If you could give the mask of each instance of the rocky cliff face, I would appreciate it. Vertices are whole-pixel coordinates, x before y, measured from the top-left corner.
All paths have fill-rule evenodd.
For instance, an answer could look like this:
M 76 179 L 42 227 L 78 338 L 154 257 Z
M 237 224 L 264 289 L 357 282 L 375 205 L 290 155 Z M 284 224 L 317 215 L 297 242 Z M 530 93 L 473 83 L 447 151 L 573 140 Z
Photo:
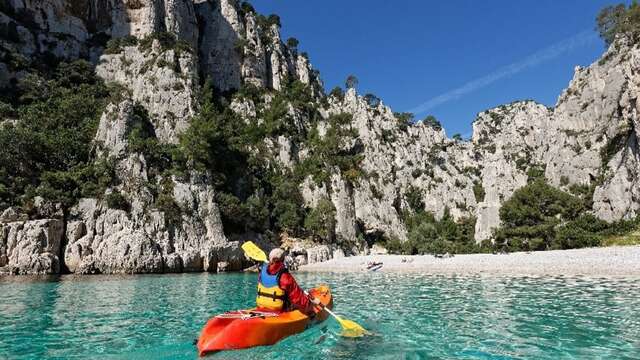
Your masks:
M 232 0 L 105 0 L 43 1 L 7 0 L 0 9 L 0 87 L 7 88 L 26 75 L 11 59 L 90 58 L 102 80 L 122 86 L 122 97 L 109 105 L 100 120 L 92 146 L 97 159 L 107 159 L 114 164 L 116 182 L 99 198 L 85 198 L 66 211 L 44 211 L 60 205 L 39 203 L 40 214 L 27 216 L 14 208 L 5 209 L 0 226 L 0 268 L 13 273 L 130 273 L 232 270 L 242 268 L 244 257 L 223 227 L 215 187 L 209 174 L 192 170 L 182 176 L 160 174 L 147 154 L 131 145 L 129 135 L 143 113 L 152 127 L 152 137 L 160 144 L 176 144 L 198 112 L 198 98 L 202 85 L 208 79 L 219 93 L 232 93 L 249 84 L 262 92 L 260 100 L 235 96 L 229 107 L 247 123 L 264 123 L 265 112 L 292 79 L 309 87 L 313 97 L 302 105 L 288 102 L 286 116 L 298 133 L 316 132 L 326 137 L 330 117 L 346 113 L 353 116 L 347 127 L 357 134 L 342 150 L 359 154 L 363 175 L 355 179 L 334 167 L 326 182 L 318 184 L 309 175 L 299 185 L 306 206 L 314 209 L 322 199 L 328 199 L 336 211 L 330 245 L 293 245 L 291 253 L 300 263 L 367 251 L 366 238 L 407 238 L 407 229 L 400 214 L 410 208 L 408 194 L 417 192 L 427 210 L 440 217 L 447 207 L 454 218 L 476 217 L 475 238 L 480 241 L 491 238 L 492 230 L 500 225 L 499 210 L 503 202 L 527 182 L 529 171 L 539 169 L 554 186 L 568 188 L 575 183 L 591 188 L 595 215 L 609 221 L 635 216 L 640 208 L 637 101 L 640 80 L 640 49 L 620 39 L 594 65 L 576 69 L 574 78 L 552 109 L 531 101 L 518 102 L 481 112 L 474 122 L 471 141 L 450 140 L 437 125 L 420 122 L 408 124 L 383 103 L 372 103 L 351 89 L 342 96 L 323 96 L 322 84 L 307 58 L 282 42 L 277 19 L 259 16 L 247 6 Z M 289 133 L 264 139 L 266 152 L 283 168 L 292 169 L 309 157 L 310 147 Z M 127 204 L 126 208 L 112 208 L 103 200 L 114 193 Z M 310 117 L 307 107 L 316 108 L 320 118 Z
M 549 183 L 568 190 L 573 184 L 591 187 L 595 215 L 607 221 L 626 219 L 636 216 L 638 208 L 637 183 L 637 109 L 638 57 L 640 50 L 621 39 L 608 50 L 599 61 L 586 68 L 577 67 L 574 79 L 559 98 L 555 107 L 551 109 L 531 101 L 516 102 L 480 113 L 473 124 L 473 136 L 470 142 L 449 140 L 441 129 L 420 122 L 407 127 L 384 105 L 371 106 L 351 89 L 343 99 L 330 99 L 330 112 L 346 111 L 354 115 L 354 125 L 364 146 L 364 168 L 371 176 L 356 184 L 353 191 L 356 219 L 364 224 L 364 232 L 379 232 L 402 239 L 407 236 L 398 211 L 407 207 L 406 194 L 410 186 L 419 189 L 426 209 L 441 217 L 445 207 L 449 207 L 454 218 L 476 216 L 476 241 L 491 239 L 493 229 L 500 227 L 499 208 L 516 190 L 527 184 L 529 170 L 541 169 Z M 339 218 L 354 218 L 337 206 Z M 474 196 L 474 187 L 481 188 L 482 198 Z
M 210 271 L 240 269 L 245 261 L 236 241 L 229 241 L 224 233 L 211 181 L 206 174 L 192 173 L 187 179 L 165 178 L 153 173 L 144 154 L 130 152 L 127 136 L 131 130 L 135 104 L 146 112 L 153 127 L 153 136 L 161 143 L 175 144 L 195 113 L 200 81 L 208 78 L 219 91 L 237 90 L 245 80 L 261 87 L 279 89 L 280 83 L 285 77 L 298 77 L 307 84 L 311 83 L 312 69 L 306 60 L 291 51 L 280 41 L 278 25 L 261 28 L 253 12 L 244 14 L 235 1 L 116 0 L 40 1 L 12 0 L 4 3 L 0 17 L 3 54 L 17 54 L 27 59 L 50 56 L 65 59 L 87 58 L 95 63 L 97 74 L 109 83 L 116 83 L 123 87 L 123 102 L 111 104 L 101 118 L 94 141 L 96 155 L 114 160 L 119 185 L 106 191 L 121 194 L 131 206 L 126 210 L 109 208 L 104 200 L 89 198 L 81 200 L 63 219 L 28 220 L 16 221 L 8 215 L 2 227 L 0 268 L 13 273 L 57 273 L 64 269 L 74 273 L 96 273 Z M 177 219 L 167 219 L 166 211 L 159 210 L 155 205 L 160 195 L 153 193 L 156 186 L 163 189 L 180 212 Z M 14 71 L 11 64 L 3 62 L 0 66 L 0 85 L 7 87 L 25 75 L 22 71 Z M 122 39 L 115 49 L 105 49 L 107 39 Z M 173 36 L 168 43 L 161 38 L 166 34 Z

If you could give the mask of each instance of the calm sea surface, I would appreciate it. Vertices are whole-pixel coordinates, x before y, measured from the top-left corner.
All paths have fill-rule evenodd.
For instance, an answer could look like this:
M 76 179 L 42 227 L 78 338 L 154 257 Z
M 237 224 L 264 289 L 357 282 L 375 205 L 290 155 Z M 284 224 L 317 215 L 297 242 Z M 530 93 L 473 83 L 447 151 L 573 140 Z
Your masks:
M 382 272 L 365 274 L 296 274 L 298 281 L 306 287 L 325 282 L 333 288 L 337 313 L 359 322 L 374 334 L 357 340 L 339 337 L 339 326 L 333 319 L 272 346 L 214 354 L 211 359 L 500 359 L 640 359 L 640 278 L 528 277 L 444 276 L 388 274 Z M 192 342 L 208 318 L 224 311 L 251 307 L 255 296 L 256 274 L 211 275 L 207 274 L 181 274 L 177 275 L 65 277 L 53 278 L 0 278 L 0 359 L 196 359 L 197 355 Z

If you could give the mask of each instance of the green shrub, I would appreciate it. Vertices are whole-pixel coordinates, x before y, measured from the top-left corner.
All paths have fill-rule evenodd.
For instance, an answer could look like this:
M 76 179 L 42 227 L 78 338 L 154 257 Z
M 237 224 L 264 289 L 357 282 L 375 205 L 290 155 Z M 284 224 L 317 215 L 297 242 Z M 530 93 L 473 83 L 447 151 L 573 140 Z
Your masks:
M 532 226 L 540 224 L 558 216 L 566 220 L 573 220 L 584 210 L 584 206 L 580 199 L 551 186 L 543 180 L 539 179 L 515 191 L 510 199 L 505 202 L 501 208 L 500 213 L 500 217 L 504 224 L 511 227 L 524 226 Z
M 289 115 L 289 103 L 283 96 L 276 96 L 273 100 L 270 107 L 263 114 L 265 134 L 270 137 L 274 137 L 295 132 L 295 124 Z
M 243 57 L 244 55 L 245 49 L 249 44 L 248 40 L 244 38 L 238 38 L 235 43 L 234 48 L 238 56 Z
M 240 4 L 240 7 L 242 15 L 246 15 L 252 13 L 252 14 L 256 14 L 255 8 L 252 6 L 250 2 L 246 1 L 242 1 Z
M 363 98 L 367 103 L 370 107 L 374 108 L 378 107 L 381 101 L 380 98 L 375 95 L 371 93 L 370 93 L 363 95 Z
M 620 235 L 633 230 L 637 226 L 635 221 L 622 221 L 609 224 L 587 213 L 590 207 L 591 200 L 587 201 L 582 197 L 572 195 L 550 186 L 542 179 L 537 179 L 523 188 L 516 190 L 511 198 L 505 202 L 500 210 L 500 216 L 503 226 L 494 233 L 497 247 L 509 251 L 530 250 L 566 249 L 597 246 L 601 245 L 604 236 Z M 572 185 L 572 192 L 590 197 L 592 193 L 588 186 Z
M 425 205 L 422 199 L 422 193 L 419 188 L 410 185 L 405 194 L 405 198 L 408 204 L 410 209 L 414 212 L 419 212 L 424 211 Z
M 287 39 L 286 43 L 289 49 L 295 54 L 297 54 L 298 50 L 299 41 L 295 38 L 293 37 L 291 37 Z
M 165 177 L 160 184 L 161 188 L 161 191 L 155 199 L 155 205 L 158 210 L 164 213 L 166 223 L 175 226 L 182 224 L 182 210 L 176 201 L 173 195 L 174 183 L 169 177 Z
M 537 180 L 541 179 L 544 180 L 545 176 L 546 168 L 546 164 L 535 164 L 531 166 L 530 166 L 528 170 L 527 169 L 528 182 L 530 183 Z
M 339 86 L 335 86 L 331 91 L 329 95 L 330 96 L 334 97 L 340 100 L 340 101 L 344 100 L 344 91 Z
M 359 82 L 356 76 L 354 75 L 349 75 L 345 81 L 345 88 L 348 89 L 352 89 L 356 88 Z
M 580 216 L 580 217 L 561 226 L 556 230 L 556 237 L 557 247 L 564 249 L 578 248 L 599 246 L 602 238 L 601 233 L 609 228 L 610 225 L 606 222 L 596 218 L 590 214 Z
M 438 131 L 442 130 L 442 126 L 440 122 L 432 115 L 429 115 L 423 119 L 423 121 L 424 124 L 433 128 Z
M 120 38 L 113 38 L 108 41 L 105 48 L 104 53 L 107 54 L 117 54 L 122 52 L 124 47 L 131 46 L 136 46 L 138 43 L 138 39 L 135 37 L 130 35 Z
M 237 97 L 241 99 L 246 99 L 250 100 L 254 102 L 254 104 L 259 103 L 264 92 L 265 91 L 255 86 L 254 84 L 246 82 L 247 83 L 243 83 L 241 87 L 236 94 Z
M 398 125 L 401 130 L 405 131 L 409 128 L 408 127 L 412 125 L 414 120 L 414 114 L 408 112 L 405 112 L 401 113 L 394 113 L 394 115 L 398 121 Z
M 215 186 L 226 186 L 225 191 L 232 193 L 233 183 L 242 176 L 248 166 L 248 146 L 253 143 L 250 134 L 242 132 L 247 128 L 238 128 L 238 124 L 243 123 L 234 112 L 227 108 L 220 109 L 213 101 L 212 94 L 208 93 L 201 97 L 202 101 L 199 112 L 191 121 L 190 127 L 179 138 L 179 151 L 193 168 L 200 171 L 211 170 Z
M 603 166 L 606 166 L 616 153 L 618 153 L 625 145 L 629 137 L 629 133 L 619 133 L 609 140 L 605 146 L 600 151 L 601 160 Z M 632 128 L 629 132 L 633 132 Z
M 163 51 L 174 50 L 178 56 L 182 53 L 191 53 L 194 51 L 191 47 L 186 41 L 177 39 L 173 33 L 165 32 L 155 32 L 148 35 L 143 39 L 139 41 L 140 49 L 146 52 L 149 52 L 154 41 L 157 40 L 160 45 L 161 50 Z
M 115 167 L 113 161 L 109 160 L 104 160 L 91 163 L 81 164 L 65 170 L 47 170 L 42 172 L 39 177 L 39 183 L 37 187 L 32 185 L 27 185 L 23 194 L 13 194 L 13 196 L 19 195 L 13 202 L 7 201 L 7 204 L 17 204 L 18 201 L 23 202 L 36 196 L 41 196 L 53 202 L 57 202 L 62 203 L 64 207 L 69 207 L 75 204 L 80 197 L 101 197 L 108 186 L 112 183 L 115 178 Z
M 413 249 L 410 244 L 406 241 L 404 242 L 396 238 L 392 238 L 385 241 L 382 245 L 387 249 L 390 254 L 398 254 L 413 255 Z
M 475 198 L 477 203 L 483 202 L 485 197 L 485 191 L 483 187 L 481 182 L 477 181 L 475 181 L 473 186 L 473 190 Z
M 1 94 L 2 101 L 9 105 L 16 116 L 17 124 L 0 126 L 0 183 L 4 189 L 0 203 L 7 205 L 18 205 L 29 197 L 39 194 L 53 201 L 59 201 L 67 205 L 73 204 L 86 190 L 85 182 L 97 181 L 91 161 L 91 144 L 95 134 L 100 116 L 111 96 L 109 90 L 95 74 L 92 65 L 85 61 L 76 61 L 71 63 L 61 63 L 41 74 L 34 70 L 27 76 L 21 79 L 15 88 Z M 10 111 L 8 105 L 5 110 Z
M 328 240 L 332 239 L 336 223 L 336 209 L 332 202 L 327 198 L 321 198 L 318 202 L 315 208 L 312 209 L 307 215 L 304 222 L 305 229 L 317 240 Z
M 247 216 L 241 220 L 245 222 L 245 229 L 251 229 L 257 231 L 264 231 L 270 228 L 269 220 L 270 218 L 270 214 L 268 206 L 268 199 L 267 199 L 259 194 L 250 195 L 243 204 Z
M 256 21 L 259 27 L 263 30 L 259 32 L 262 44 L 270 44 L 273 40 L 270 35 L 271 34 L 270 29 L 275 24 L 279 29 L 281 26 L 281 22 L 279 16 L 274 14 L 269 15 L 268 17 L 260 14 L 256 15 Z
M 271 199 L 272 212 L 275 222 L 275 227 L 279 229 L 295 236 L 301 234 L 302 232 L 305 213 L 303 204 L 304 202 L 297 183 L 293 180 L 292 176 L 282 175 L 274 175 L 271 180 L 274 190 Z
M 127 140 L 127 148 L 129 152 L 143 154 L 149 168 L 149 175 L 153 176 L 162 174 L 166 170 L 170 170 L 174 165 L 174 159 L 183 154 L 178 154 L 177 146 L 169 144 L 161 144 L 156 137 L 154 127 L 149 118 L 147 110 L 137 102 L 133 109 L 133 113 L 126 132 Z
M 113 209 L 117 209 L 127 211 L 130 209 L 130 204 L 126 198 L 120 192 L 115 191 L 110 193 L 106 196 L 106 200 L 108 208 Z
M 4 102 L 0 100 L 0 119 L 3 119 L 16 116 L 15 110 L 14 110 L 12 105 Z
M 229 233 L 242 233 L 247 231 L 247 220 L 249 216 L 247 209 L 237 196 L 224 192 L 218 192 L 216 195 L 216 203 L 220 211 L 222 221 L 224 230 Z
M 352 120 L 352 114 L 342 113 L 340 114 L 331 115 L 327 121 L 326 132 L 322 137 L 319 133 L 316 128 L 309 132 L 306 141 L 309 150 L 308 155 L 300 165 L 299 171 L 305 176 L 311 175 L 318 184 L 324 183 L 329 180 L 329 175 L 333 169 L 337 168 L 346 179 L 352 183 L 356 182 L 363 174 L 361 167 L 361 163 L 363 159 L 362 151 L 362 147 L 353 147 L 349 148 L 348 145 L 354 142 L 358 136 L 357 130 L 351 126 Z
M 627 8 L 624 4 L 620 4 L 613 6 L 608 6 L 602 9 L 596 18 L 598 30 L 602 38 L 608 46 L 615 40 L 616 36 L 621 34 L 626 36 L 633 41 L 637 41 L 640 36 L 640 8 L 635 1 Z
M 264 30 L 268 30 L 272 25 L 276 25 L 281 28 L 281 21 L 279 16 L 274 14 L 270 14 L 270 15 L 266 17 L 263 15 L 258 15 L 257 19 L 258 23 L 263 29 Z
M 405 222 L 408 232 L 408 240 L 399 247 L 404 254 L 441 254 L 448 253 L 452 254 L 461 253 L 472 253 L 486 251 L 476 244 L 474 239 L 476 218 L 472 217 L 462 218 L 456 222 L 451 216 L 448 208 L 445 208 L 443 216 L 440 220 L 436 220 L 434 216 L 428 212 L 421 211 L 411 216 L 405 216 Z

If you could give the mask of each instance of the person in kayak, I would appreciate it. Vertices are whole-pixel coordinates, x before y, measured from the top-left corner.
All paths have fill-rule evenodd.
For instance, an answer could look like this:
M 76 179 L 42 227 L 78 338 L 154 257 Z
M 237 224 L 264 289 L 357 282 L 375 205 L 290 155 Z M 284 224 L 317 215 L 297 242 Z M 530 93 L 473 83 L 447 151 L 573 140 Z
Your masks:
M 316 299 L 311 300 L 299 286 L 284 264 L 284 250 L 275 247 L 269 254 L 269 262 L 260 266 L 258 281 L 258 291 L 256 302 L 258 310 L 269 311 L 288 311 L 296 309 L 310 316 L 315 314 L 313 306 L 320 304 L 320 300 Z

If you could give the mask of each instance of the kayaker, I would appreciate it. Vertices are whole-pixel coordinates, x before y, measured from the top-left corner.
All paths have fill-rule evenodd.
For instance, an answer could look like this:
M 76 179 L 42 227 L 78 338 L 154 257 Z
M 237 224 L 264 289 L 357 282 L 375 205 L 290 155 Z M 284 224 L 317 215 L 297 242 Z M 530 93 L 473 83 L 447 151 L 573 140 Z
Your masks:
M 299 286 L 284 264 L 284 259 L 285 251 L 279 248 L 275 248 L 269 254 L 269 263 L 261 265 L 258 280 L 258 294 L 256 299 L 257 309 L 265 311 L 289 311 L 297 309 L 306 314 L 311 315 L 315 314 L 313 306 L 321 303 L 318 299 L 311 300 Z

